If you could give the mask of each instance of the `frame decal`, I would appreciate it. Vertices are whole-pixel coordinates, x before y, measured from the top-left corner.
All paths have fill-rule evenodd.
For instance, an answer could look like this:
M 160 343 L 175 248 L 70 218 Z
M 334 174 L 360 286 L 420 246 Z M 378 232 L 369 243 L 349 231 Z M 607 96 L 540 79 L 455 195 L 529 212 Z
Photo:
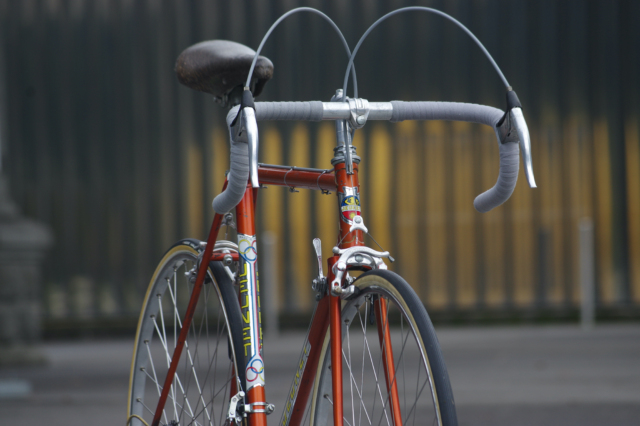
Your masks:
M 343 192 L 338 193 L 339 198 L 340 214 L 341 220 L 349 224 L 353 224 L 353 217 L 361 215 L 359 192 L 357 187 L 347 187 L 343 187 Z
M 238 237 L 238 241 L 239 255 L 247 262 L 255 262 L 257 258 L 256 241 L 255 236 L 249 236 L 240 234 Z
M 257 268 L 257 262 L 256 237 L 242 234 L 238 234 L 238 241 L 239 253 L 241 260 L 239 273 L 238 273 L 240 292 L 239 291 L 240 304 L 243 326 L 243 347 L 244 355 L 248 360 L 245 369 L 247 390 L 259 385 L 264 387 L 264 363 L 262 357 L 262 340 L 261 315 L 259 301 L 259 288 Z

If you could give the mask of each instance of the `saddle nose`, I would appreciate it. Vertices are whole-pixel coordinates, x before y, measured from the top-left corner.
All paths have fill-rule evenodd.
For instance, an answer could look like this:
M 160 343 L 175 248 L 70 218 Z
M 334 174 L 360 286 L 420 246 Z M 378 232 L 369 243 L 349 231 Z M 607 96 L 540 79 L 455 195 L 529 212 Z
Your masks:
M 219 99 L 224 99 L 237 86 L 244 86 L 255 54 L 254 50 L 242 44 L 225 40 L 212 40 L 198 43 L 184 50 L 177 59 L 175 69 L 179 82 L 192 89 L 210 94 Z M 273 63 L 267 58 L 259 55 L 252 77 L 251 88 L 254 97 L 259 95 L 267 81 L 273 76 Z

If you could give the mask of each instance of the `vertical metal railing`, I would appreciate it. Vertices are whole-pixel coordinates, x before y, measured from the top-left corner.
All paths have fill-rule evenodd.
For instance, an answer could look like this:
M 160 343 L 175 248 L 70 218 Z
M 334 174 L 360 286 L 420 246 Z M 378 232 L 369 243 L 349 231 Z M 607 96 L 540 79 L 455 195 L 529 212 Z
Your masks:
M 371 124 L 357 134 L 355 143 L 362 158 L 363 205 L 372 234 L 399 259 L 393 268 L 408 278 L 431 310 L 444 314 L 498 312 L 571 314 L 580 306 L 578 220 L 593 217 L 596 309 L 637 309 L 640 305 L 640 130 L 639 46 L 640 34 L 633 20 L 640 12 L 636 1 L 544 2 L 525 0 L 511 2 L 461 0 L 428 2 L 458 17 L 475 32 L 499 62 L 522 97 L 532 133 L 534 165 L 541 184 L 536 191 L 519 184 L 510 203 L 484 216 L 473 211 L 471 198 L 496 180 L 496 149 L 490 132 L 477 126 L 436 123 Z M 201 237 L 212 217 L 210 201 L 221 186 L 228 159 L 223 112 L 206 96 L 179 86 L 172 71 L 175 58 L 186 46 L 204 39 L 227 38 L 255 47 L 265 29 L 288 5 L 286 1 L 254 2 L 201 1 L 184 4 L 151 0 L 0 2 L 0 26 L 5 54 L 3 164 L 15 199 L 26 214 L 52 225 L 58 241 L 45 274 L 45 314 L 50 318 L 120 318 L 134 315 L 156 260 L 171 243 L 182 237 Z M 483 58 L 455 29 L 432 17 L 415 16 L 391 20 L 364 45 L 357 62 L 361 94 L 372 101 L 397 98 L 480 102 L 503 106 L 500 85 Z M 328 256 L 336 228 L 333 196 L 271 189 L 259 198 L 263 214 L 259 228 L 279 235 L 277 281 L 273 286 L 280 303 L 296 313 L 308 312 L 313 301 L 310 286 L 313 270 L 310 240 L 319 235 Z M 274 100 L 327 99 L 339 83 L 347 59 L 321 21 L 302 17 L 287 22 L 264 49 L 275 65 L 275 79 L 267 85 L 263 98 Z M 262 127 L 262 161 L 328 168 L 334 138 L 329 124 L 314 125 L 288 124 Z M 368 0 L 357 3 L 329 0 L 322 7 L 342 27 L 350 43 L 395 1 Z M 401 168 L 415 177 L 402 183 L 393 172 Z

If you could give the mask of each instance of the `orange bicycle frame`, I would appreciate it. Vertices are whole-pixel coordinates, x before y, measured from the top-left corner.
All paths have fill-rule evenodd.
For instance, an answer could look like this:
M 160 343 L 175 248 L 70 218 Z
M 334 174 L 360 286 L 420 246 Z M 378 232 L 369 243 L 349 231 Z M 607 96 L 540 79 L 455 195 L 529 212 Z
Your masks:
M 237 366 L 247 371 L 245 403 L 249 426 L 266 426 L 266 396 L 264 386 L 264 363 L 261 356 L 262 335 L 259 300 L 259 286 L 255 264 L 257 257 L 255 246 L 255 210 L 257 199 L 257 190 L 248 185 L 242 200 L 236 208 L 237 229 L 239 238 L 239 254 L 233 254 L 233 260 L 240 260 L 240 304 L 244 322 L 243 339 L 247 341 L 244 348 L 248 366 Z M 330 294 L 320 300 L 315 310 L 292 387 L 285 405 L 281 425 L 300 426 L 312 390 L 321 355 L 323 343 L 329 329 L 332 372 L 333 412 L 334 425 L 343 425 L 342 352 L 341 297 Z M 339 199 L 341 219 L 337 246 L 342 249 L 364 245 L 362 231 L 358 230 L 350 232 L 349 215 L 360 215 L 359 196 L 358 165 L 353 163 L 353 173 L 348 174 L 344 162 L 334 165 L 334 171 L 261 164 L 258 170 L 260 184 L 320 190 L 324 192 L 335 191 Z M 208 262 L 201 263 L 166 380 L 156 410 L 152 426 L 158 426 L 175 370 L 187 336 L 206 273 Z M 389 342 L 389 328 L 384 307 L 382 300 L 376 304 L 375 314 L 377 318 L 379 339 L 383 352 L 383 364 L 392 414 L 396 426 L 401 426 L 401 421 L 392 351 Z M 222 220 L 222 214 L 215 214 L 203 257 L 212 261 L 221 261 L 221 255 L 213 251 Z M 334 279 L 333 266 L 340 256 L 333 256 L 328 259 L 328 282 Z M 260 383 L 247 387 L 250 380 Z

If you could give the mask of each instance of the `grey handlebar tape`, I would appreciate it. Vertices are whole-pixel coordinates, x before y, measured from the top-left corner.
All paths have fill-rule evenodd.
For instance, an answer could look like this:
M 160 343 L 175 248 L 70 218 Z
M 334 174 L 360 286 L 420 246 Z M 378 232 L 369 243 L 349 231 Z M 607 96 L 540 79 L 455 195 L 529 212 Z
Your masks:
M 502 145 L 496 126 L 505 113 L 497 108 L 482 105 L 447 102 L 414 102 L 392 101 L 391 122 L 407 120 L 437 120 L 462 121 L 490 125 L 496 132 L 500 155 L 500 169 L 497 181 L 493 187 L 476 197 L 474 207 L 481 213 L 487 212 L 508 200 L 515 188 L 519 167 L 519 145 L 513 141 Z M 215 212 L 225 212 L 231 210 L 241 199 L 245 189 L 249 172 L 247 142 L 241 138 L 236 141 L 232 139 L 231 160 L 231 169 L 227 191 L 215 198 L 213 204 Z M 257 120 L 295 120 L 318 121 L 322 120 L 323 109 L 321 101 L 309 102 L 259 102 L 255 104 Z M 233 107 L 227 117 L 228 126 L 237 114 L 238 107 Z
M 236 130 L 230 126 L 237 115 L 238 106 L 229 111 L 226 121 L 230 132 L 231 145 L 230 152 L 230 170 L 227 178 L 228 182 L 227 187 L 223 192 L 214 198 L 212 205 L 215 212 L 223 214 L 231 210 L 241 201 L 246 189 L 249 176 L 249 163 L 248 140 L 245 132 L 239 136 L 234 136 Z M 240 125 L 239 121 L 236 126 Z
M 227 178 L 228 182 L 226 190 L 214 198 L 212 205 L 214 210 L 218 213 L 226 213 L 235 207 L 241 200 L 245 192 L 250 170 L 249 160 L 248 143 L 246 132 L 238 136 L 233 136 L 238 132 L 231 126 L 238 113 L 239 105 L 228 111 L 226 122 L 230 132 L 231 145 L 230 152 L 230 170 Z M 322 102 L 317 101 L 309 102 L 260 102 L 255 104 L 256 116 L 257 121 L 278 120 L 292 120 L 321 121 L 323 114 Z M 241 125 L 238 120 L 236 126 Z
M 447 102 L 413 102 L 391 101 L 393 108 L 392 115 L 390 121 L 395 122 L 406 120 L 438 120 L 461 121 L 485 124 L 494 128 L 505 113 L 497 108 L 482 105 L 465 103 Z
M 258 121 L 281 120 L 321 121 L 323 118 L 323 106 L 321 101 L 310 101 L 308 102 L 257 102 L 255 107 L 256 111 L 256 118 Z
M 500 169 L 497 182 L 493 187 L 476 197 L 474 201 L 474 206 L 478 212 L 484 213 L 500 205 L 509 199 L 515 188 L 517 180 L 519 168 L 519 145 L 516 141 L 503 144 L 499 143 L 500 165 Z
M 510 143 L 502 144 L 496 128 L 497 124 L 503 116 L 504 112 L 496 108 L 482 105 L 450 102 L 412 102 L 392 101 L 393 111 L 391 121 L 396 122 L 406 120 L 439 120 L 462 121 L 490 125 L 496 132 L 500 155 L 500 169 L 497 182 L 493 187 L 476 197 L 473 204 L 477 211 L 485 213 L 507 201 L 515 189 L 519 167 L 519 147 L 517 143 Z

